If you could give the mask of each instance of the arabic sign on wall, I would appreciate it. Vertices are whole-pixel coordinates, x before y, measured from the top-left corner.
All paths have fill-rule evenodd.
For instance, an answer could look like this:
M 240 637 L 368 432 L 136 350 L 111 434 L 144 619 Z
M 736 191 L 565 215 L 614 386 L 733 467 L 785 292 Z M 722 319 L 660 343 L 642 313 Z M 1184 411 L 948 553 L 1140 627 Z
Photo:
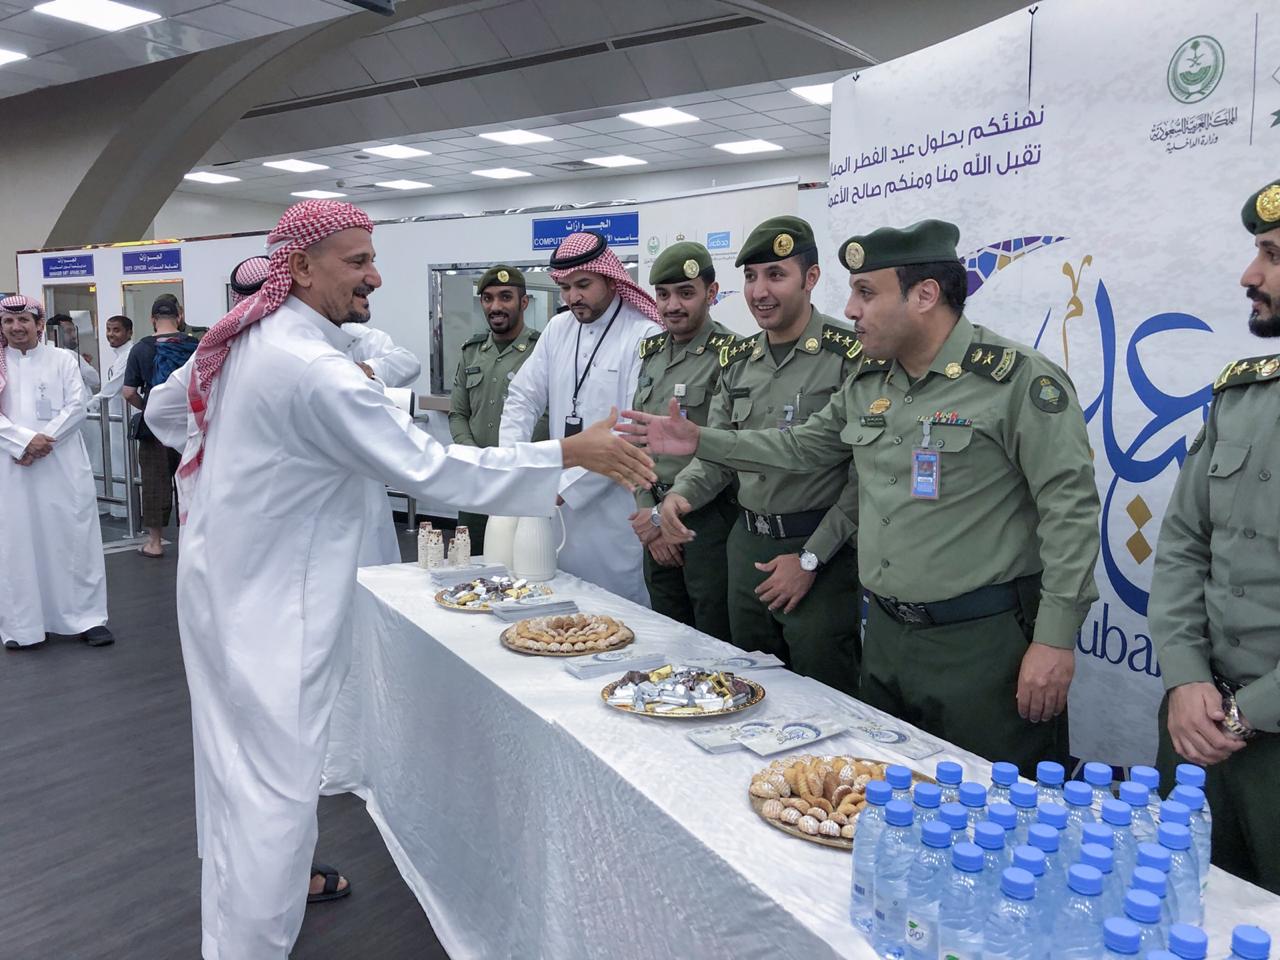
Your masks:
M 1206 418 L 1214 377 L 1228 361 L 1267 352 L 1246 330 L 1249 306 L 1237 282 L 1254 249 L 1238 214 L 1245 196 L 1275 176 L 1280 110 L 1280 23 L 1260 1 L 1214 6 L 1187 0 L 1136 0 L 1130 4 L 1079 0 L 1021 11 L 940 45 L 872 68 L 837 83 L 832 114 L 828 252 L 849 235 L 934 217 L 957 222 L 969 274 L 969 318 L 1036 348 L 1069 371 L 1087 419 L 1102 507 L 1102 549 L 1095 574 L 1101 596 L 1080 630 L 1070 710 L 1072 754 L 1122 765 L 1152 760 L 1157 742 L 1156 713 L 1163 687 L 1145 613 L 1163 511 L 1188 445 Z M 831 263 L 820 296 L 829 313 L 843 310 L 848 274 Z
M 94 256 L 90 254 L 79 254 L 77 255 L 48 256 L 42 257 L 42 269 L 43 277 L 47 279 L 55 279 L 94 276 Z
M 180 248 L 167 248 L 159 250 L 129 251 L 122 253 L 124 275 L 155 273 L 179 272 L 182 268 Z
M 640 243 L 639 224 L 639 214 L 634 212 L 604 214 L 590 214 L 536 219 L 532 220 L 532 248 L 536 251 L 553 251 L 569 234 L 581 231 L 601 233 L 612 247 L 636 246 Z

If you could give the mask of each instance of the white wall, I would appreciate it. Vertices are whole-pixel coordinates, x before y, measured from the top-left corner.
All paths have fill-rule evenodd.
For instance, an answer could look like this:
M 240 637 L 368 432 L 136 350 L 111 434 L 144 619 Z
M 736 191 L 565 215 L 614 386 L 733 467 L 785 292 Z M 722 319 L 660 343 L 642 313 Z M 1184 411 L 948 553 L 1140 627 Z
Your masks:
M 153 238 L 164 239 L 207 236 L 250 231 L 267 231 L 275 225 L 288 204 L 271 204 L 248 200 L 224 199 L 179 190 L 174 193 L 157 214 L 152 224 L 148 239 Z

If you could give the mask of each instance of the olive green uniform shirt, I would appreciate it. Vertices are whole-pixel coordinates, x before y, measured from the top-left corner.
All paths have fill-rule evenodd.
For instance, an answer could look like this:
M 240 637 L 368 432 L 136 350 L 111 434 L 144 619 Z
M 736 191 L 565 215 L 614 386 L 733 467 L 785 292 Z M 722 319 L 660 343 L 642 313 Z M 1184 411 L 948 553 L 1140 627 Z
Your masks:
M 803 472 L 842 462 L 851 452 L 859 497 L 858 557 L 861 583 L 874 593 L 906 602 L 931 602 L 957 597 L 980 587 L 1042 572 L 1042 593 L 1033 640 L 1055 647 L 1070 649 L 1097 591 L 1092 574 L 1099 550 L 1099 505 L 1084 418 L 1067 375 L 1043 355 L 960 318 L 925 375 L 913 384 L 898 363 L 867 359 L 826 408 L 793 431 L 703 431 L 697 457 L 745 469 L 754 463 Z M 912 497 L 912 450 L 923 442 L 921 416 L 931 419 L 930 447 L 940 453 L 939 498 L 931 501 Z
M 686 343 L 678 343 L 667 333 L 642 340 L 639 348 L 642 360 L 633 409 L 664 415 L 679 383 L 685 385 L 685 393 L 680 402 L 689 420 L 705 427 L 721 374 L 720 349 L 734 345 L 737 339 L 731 331 L 712 320 L 704 323 L 701 329 Z M 694 458 L 690 456 L 656 455 L 654 459 L 654 470 L 661 484 L 671 485 L 679 472 Z M 650 509 L 656 502 L 651 490 L 640 488 L 636 495 L 637 506 Z
M 766 430 L 778 437 L 795 430 L 778 430 L 788 405 L 794 408 L 799 396 L 799 409 L 792 409 L 792 423 L 798 425 L 822 410 L 857 366 L 861 348 L 848 328 L 812 308 L 811 318 L 794 346 L 780 364 L 775 361 L 764 332 L 722 349 L 720 389 L 713 398 L 707 426 L 735 431 Z M 766 470 L 749 456 L 727 467 L 698 455 L 677 476 L 672 491 L 685 497 L 694 509 L 704 506 L 737 477 L 740 506 L 759 514 L 784 514 L 831 508 L 803 547 L 826 563 L 856 533 L 858 504 L 856 484 L 851 480 L 849 451 L 845 449 L 839 455 L 800 477 L 778 470 Z
M 511 380 L 530 354 L 539 336 L 538 332 L 526 327 L 521 334 L 505 345 L 498 343 L 491 334 L 479 334 L 464 342 L 452 392 L 449 419 L 450 431 L 454 442 L 471 446 L 490 447 L 499 445 L 499 431 L 504 405 Z M 545 415 L 535 429 L 532 440 L 546 440 L 549 435 Z
M 1213 672 L 1245 686 L 1235 695 L 1243 716 L 1254 729 L 1280 733 L 1280 430 L 1280 358 L 1264 357 L 1229 365 L 1218 379 L 1208 421 L 1188 452 L 1164 517 L 1157 549 L 1148 614 L 1165 688 L 1212 679 Z

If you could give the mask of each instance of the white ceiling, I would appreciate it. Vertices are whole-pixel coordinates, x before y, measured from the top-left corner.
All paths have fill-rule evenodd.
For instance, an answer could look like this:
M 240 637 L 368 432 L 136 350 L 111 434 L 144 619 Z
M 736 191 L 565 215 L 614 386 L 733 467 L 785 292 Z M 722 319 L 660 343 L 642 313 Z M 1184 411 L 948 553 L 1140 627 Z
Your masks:
M 132 5 L 161 15 L 165 19 L 110 33 L 31 11 L 41 0 L 0 0 L 0 47 L 26 54 L 29 59 L 0 66 L 0 97 L 12 96 L 47 86 L 75 81 L 202 51 L 227 44 L 360 12 L 340 0 L 124 0 Z

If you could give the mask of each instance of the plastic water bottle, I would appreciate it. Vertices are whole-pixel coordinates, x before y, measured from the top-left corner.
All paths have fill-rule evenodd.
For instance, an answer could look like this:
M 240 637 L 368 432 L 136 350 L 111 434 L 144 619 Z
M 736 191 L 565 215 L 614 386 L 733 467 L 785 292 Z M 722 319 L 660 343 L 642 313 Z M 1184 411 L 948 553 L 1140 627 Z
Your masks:
M 1139 956 L 1141 938 L 1139 928 L 1128 919 L 1121 917 L 1110 917 L 1103 922 L 1103 941 L 1105 949 L 1103 956 L 1107 958 Z
M 993 890 L 1003 873 L 1011 864 L 1011 852 L 1005 845 L 1006 837 L 1004 828 L 988 820 L 982 820 L 974 826 L 974 842 L 984 852 L 984 868 Z
M 891 796 L 891 789 L 885 780 L 867 782 L 865 796 L 867 804 L 858 816 L 853 846 L 852 886 L 851 890 L 850 913 L 851 922 L 866 938 L 870 936 L 874 911 L 874 875 L 876 860 L 876 846 L 885 822 L 884 808 Z
M 983 929 L 989 905 L 982 880 L 983 852 L 974 844 L 962 840 L 954 844 L 951 858 L 952 870 L 943 887 L 939 908 L 939 960 L 982 960 L 984 946 Z
M 1143 784 L 1130 781 L 1122 784 L 1119 793 L 1120 800 L 1131 805 L 1131 830 L 1137 843 L 1156 842 L 1156 825 L 1150 804 L 1151 791 Z
M 1068 820 L 1068 810 L 1063 804 L 1041 802 L 1037 809 L 1037 823 L 1048 825 L 1061 832 L 1065 830 Z
M 1140 935 L 1140 949 L 1144 953 L 1157 949 L 1163 949 L 1166 945 L 1165 931 L 1161 924 L 1161 900 L 1154 892 L 1142 889 L 1132 889 L 1127 892 L 1124 901 L 1124 916 L 1136 925 Z
M 958 802 L 958 790 L 964 776 L 963 767 L 958 762 L 944 760 L 938 762 L 935 768 L 935 778 L 942 794 L 941 803 Z
M 1037 764 L 1036 770 L 1038 795 L 1041 803 L 1062 803 L 1063 795 L 1063 786 L 1065 778 L 1065 770 L 1062 764 L 1052 761 L 1042 761 Z
M 1195 925 L 1180 923 L 1175 923 L 1169 931 L 1168 948 L 1173 955 L 1181 960 L 1203 960 L 1207 957 L 1208 939 L 1204 931 Z
M 1175 901 L 1174 925 L 1200 924 L 1203 920 L 1203 906 L 1201 901 L 1197 867 L 1191 846 L 1192 840 L 1188 827 L 1174 822 L 1162 822 L 1158 831 L 1159 844 L 1170 852 L 1169 885 Z
M 1138 864 L 1131 880 L 1131 886 L 1136 889 L 1144 889 L 1156 894 L 1162 899 L 1161 921 L 1162 933 L 1167 937 L 1168 929 L 1176 919 L 1178 915 L 1177 892 L 1169 881 L 1168 872 L 1171 868 L 1170 851 L 1157 844 L 1139 844 Z
M 1205 790 L 1206 772 L 1202 767 L 1187 763 L 1177 765 L 1175 769 L 1175 781 L 1177 786 L 1193 787 L 1201 790 Z M 1207 799 L 1204 810 L 1206 818 L 1211 824 L 1212 816 Z
M 1070 781 L 1064 786 L 1063 795 L 1068 814 L 1063 845 L 1063 851 L 1068 862 L 1073 862 L 1077 859 L 1084 824 L 1091 823 L 1095 820 L 1092 809 L 1092 789 L 1086 784 L 1079 781 Z
M 1081 845 L 1090 844 L 1097 844 L 1105 847 L 1110 850 L 1114 850 L 1115 837 L 1113 828 L 1109 825 L 1098 822 L 1083 824 L 1081 832 Z
M 1136 865 L 1136 851 L 1137 843 L 1132 832 L 1132 807 L 1126 802 L 1112 798 L 1103 801 L 1101 812 L 1102 822 L 1113 829 L 1113 850 L 1115 854 L 1116 868 L 1125 887 L 1129 884 L 1133 869 Z
M 968 817 L 966 809 L 957 802 L 942 803 L 939 809 L 939 820 L 947 824 L 953 830 L 953 843 L 958 843 L 967 840 Z
M 1112 792 L 1113 770 L 1108 764 L 1097 762 L 1087 762 L 1083 769 L 1083 780 L 1092 788 L 1093 796 L 1093 807 L 1095 814 L 1100 813 L 1102 801 L 1114 797 Z
M 1155 796 L 1160 797 L 1160 774 L 1154 767 L 1143 765 L 1136 765 L 1129 769 L 1128 780 L 1146 787 Z
M 910 769 L 902 765 L 894 764 L 886 767 L 884 779 L 889 784 L 893 792 L 892 799 L 896 800 L 911 801 L 912 774 Z
M 1114 855 L 1112 850 L 1099 844 L 1086 843 L 1081 846 L 1080 862 L 1098 869 L 1103 879 L 1103 888 L 1100 896 L 1102 917 L 1119 916 L 1123 914 L 1124 888 L 1114 870 Z
M 964 781 L 959 787 L 959 801 L 966 809 L 969 822 L 970 835 L 978 821 L 985 819 L 985 809 L 987 801 L 986 789 L 981 784 L 970 781 Z
M 914 809 L 913 824 L 913 832 L 916 840 L 920 841 L 922 824 L 938 819 L 941 793 L 940 789 L 937 785 L 926 782 L 921 782 L 915 785 L 913 792 L 913 805 Z
M 1190 853 L 1196 865 L 1196 873 L 1198 884 L 1202 875 L 1199 852 L 1197 846 L 1192 820 L 1192 813 L 1190 807 L 1178 801 L 1170 799 L 1160 803 L 1160 824 L 1168 823 L 1184 825 L 1191 833 L 1192 842 Z M 1201 882 L 1201 891 L 1204 886 Z
M 1061 907 L 1056 913 L 1051 929 L 1049 956 L 1051 960 L 1094 960 L 1101 955 L 1103 949 L 1101 940 L 1103 915 L 1100 900 L 1103 884 L 1102 875 L 1096 868 L 1077 863 L 1068 870 L 1068 893 Z
M 988 803 L 1010 802 L 1009 792 L 1012 786 L 1018 782 L 1019 772 L 1016 764 L 1004 761 L 993 763 L 991 770 L 991 783 L 988 789 Z
M 987 807 L 987 819 L 1003 828 L 1006 834 L 1006 847 L 1010 850 L 1019 845 L 1017 841 L 1017 811 L 1010 803 L 989 803 Z
M 1209 868 L 1211 860 L 1211 823 L 1207 812 L 1207 802 L 1203 790 L 1196 787 L 1179 785 L 1175 788 L 1170 795 L 1173 800 L 1187 806 L 1190 811 L 1190 827 L 1197 856 L 1197 864 L 1199 869 L 1202 897 L 1207 886 Z
M 986 960 L 1039 960 L 1043 955 L 1042 922 L 1034 904 L 1035 884 L 1032 875 L 1025 870 L 1011 867 L 1002 872 L 1000 882 L 1000 896 L 987 917 L 984 927 L 984 946 L 981 955 Z
M 951 870 L 951 855 L 952 835 L 949 827 L 939 821 L 930 821 L 923 825 L 919 850 L 908 874 L 908 896 L 904 936 L 906 957 L 910 960 L 937 960 L 939 945 L 938 937 L 939 907 L 943 888 Z
M 1046 868 L 1043 878 L 1037 881 L 1038 898 L 1047 917 L 1051 919 L 1064 899 L 1066 891 L 1066 870 L 1060 859 L 1059 846 L 1060 834 L 1057 829 L 1045 824 L 1036 824 L 1028 829 L 1028 839 L 1029 845 L 1041 850 L 1045 857 Z
M 1232 952 L 1226 960 L 1268 960 L 1272 940 L 1268 934 L 1257 926 L 1249 925 L 1240 925 L 1234 928 L 1232 936 Z
M 1047 937 L 1049 928 L 1056 905 L 1047 899 L 1045 881 L 1047 861 L 1044 851 L 1030 845 L 1020 845 L 1013 850 L 1012 866 L 1025 870 L 1035 879 L 1037 910 L 1042 922 L 1042 933 Z
M 890 960 L 903 957 L 905 950 L 904 936 L 908 894 L 908 875 L 914 859 L 916 848 L 912 827 L 913 807 L 905 800 L 891 800 L 885 807 L 885 825 L 877 842 L 874 899 L 873 946 L 881 957 Z
M 1009 787 L 1008 794 L 1008 801 L 1014 808 L 1016 812 L 1017 822 L 1015 845 L 1025 843 L 1029 827 L 1036 822 L 1038 801 L 1037 789 L 1034 785 L 1017 781 Z
M 1146 956 L 1145 960 L 1179 960 L 1175 955 L 1167 950 L 1163 950 L 1150 951 Z

